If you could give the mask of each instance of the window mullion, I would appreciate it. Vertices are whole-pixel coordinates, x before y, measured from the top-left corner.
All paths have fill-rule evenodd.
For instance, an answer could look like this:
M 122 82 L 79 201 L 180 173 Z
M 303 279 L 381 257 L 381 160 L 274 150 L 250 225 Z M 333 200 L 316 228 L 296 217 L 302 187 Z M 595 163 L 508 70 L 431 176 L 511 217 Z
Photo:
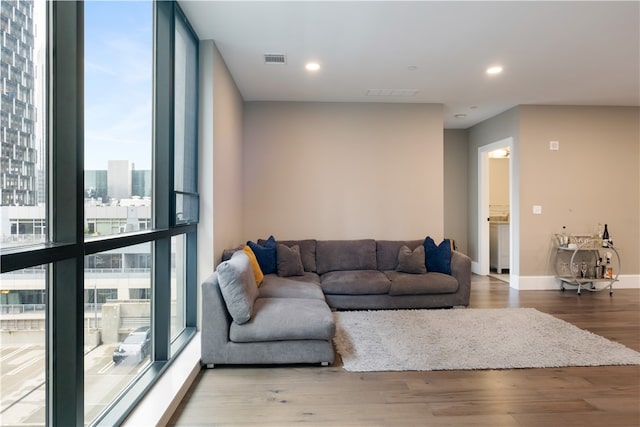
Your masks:
M 153 192 L 155 228 L 167 228 L 171 226 L 171 219 L 175 214 L 171 201 L 173 184 L 173 149 L 174 127 L 173 120 L 174 92 L 173 87 L 174 2 L 155 2 L 154 76 L 154 103 L 155 109 L 154 128 L 154 183 Z M 154 250 L 152 310 L 154 361 L 169 360 L 170 313 L 171 238 L 156 240 Z
M 186 264 L 185 291 L 186 295 L 185 300 L 185 327 L 197 327 L 197 242 L 197 232 L 193 232 L 186 234 Z
M 49 277 L 47 315 L 47 371 L 47 424 L 51 426 L 83 426 L 83 418 L 83 369 L 84 365 L 83 344 L 83 252 L 82 248 L 83 232 L 83 112 L 84 80 L 82 54 L 83 48 L 84 9 L 83 2 L 50 2 L 49 7 L 49 73 L 50 77 L 48 110 L 49 116 L 49 239 L 55 244 L 72 244 L 68 260 L 53 262 Z

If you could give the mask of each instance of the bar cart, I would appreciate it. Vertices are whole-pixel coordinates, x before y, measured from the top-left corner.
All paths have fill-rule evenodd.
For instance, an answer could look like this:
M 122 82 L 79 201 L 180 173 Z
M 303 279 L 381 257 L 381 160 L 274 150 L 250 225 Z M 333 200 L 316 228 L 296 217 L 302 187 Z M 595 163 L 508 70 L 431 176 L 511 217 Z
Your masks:
M 620 257 L 615 247 L 609 242 L 606 247 L 602 245 L 602 240 L 591 236 L 570 236 L 570 244 L 563 244 L 564 236 L 556 233 L 555 238 L 556 243 L 555 266 L 556 277 L 560 282 L 560 287 L 563 292 L 566 287 L 576 288 L 578 296 L 582 290 L 593 291 L 609 290 L 609 294 L 613 295 L 613 285 L 618 279 L 621 268 Z

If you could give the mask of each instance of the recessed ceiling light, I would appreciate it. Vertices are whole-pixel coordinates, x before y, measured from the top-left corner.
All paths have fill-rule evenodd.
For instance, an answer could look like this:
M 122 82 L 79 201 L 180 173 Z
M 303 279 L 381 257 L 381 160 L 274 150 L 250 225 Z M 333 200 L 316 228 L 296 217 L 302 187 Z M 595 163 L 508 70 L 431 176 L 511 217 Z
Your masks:
M 492 66 L 488 68 L 487 67 L 486 73 L 492 75 L 500 74 L 503 70 L 502 66 Z
M 317 71 L 320 69 L 320 65 L 318 63 L 314 62 L 310 62 L 305 65 L 305 69 L 309 71 Z

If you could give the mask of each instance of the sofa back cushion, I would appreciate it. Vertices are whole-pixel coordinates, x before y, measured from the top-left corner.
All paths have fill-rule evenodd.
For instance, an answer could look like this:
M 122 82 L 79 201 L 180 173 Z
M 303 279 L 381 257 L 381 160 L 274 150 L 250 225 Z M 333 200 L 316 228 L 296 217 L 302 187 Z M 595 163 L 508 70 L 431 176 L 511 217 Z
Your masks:
M 413 251 L 405 245 L 400 248 L 398 256 L 398 266 L 396 271 L 412 274 L 426 274 L 427 270 L 426 266 L 424 246 L 420 245 L 413 250 Z
M 451 243 L 449 239 L 444 239 L 438 246 L 430 236 L 427 236 L 424 241 L 427 270 L 430 272 L 437 272 L 450 275 L 451 273 Z
M 240 324 L 248 322 L 251 317 L 254 303 L 259 293 L 249 258 L 243 251 L 237 251 L 229 260 L 221 263 L 217 268 L 219 286 L 228 311 L 235 323 Z
M 337 240 L 317 241 L 316 252 L 316 258 L 317 274 L 323 274 L 332 271 L 363 270 L 377 270 L 376 251 L 376 242 L 372 239 L 364 239 L 362 240 Z
M 274 237 L 270 236 L 268 240 L 259 240 L 264 243 L 255 243 L 249 240 L 247 244 L 254 253 L 261 270 L 265 274 L 272 274 L 277 272 L 277 243 Z
M 304 271 L 309 272 L 316 272 L 316 240 L 312 239 L 307 239 L 303 240 L 278 240 L 278 244 L 282 244 L 289 247 L 299 246 L 300 250 L 300 255 L 303 265 Z
M 304 274 L 304 270 L 300 254 L 300 248 L 297 244 L 291 247 L 282 244 L 278 244 L 277 249 L 277 272 L 280 277 L 303 276 Z
M 418 246 L 423 244 L 423 240 L 400 241 L 380 240 L 376 242 L 377 249 L 376 253 L 378 270 L 383 271 L 388 271 L 395 270 L 398 266 L 398 257 L 399 251 L 402 246 L 406 246 L 413 251 Z

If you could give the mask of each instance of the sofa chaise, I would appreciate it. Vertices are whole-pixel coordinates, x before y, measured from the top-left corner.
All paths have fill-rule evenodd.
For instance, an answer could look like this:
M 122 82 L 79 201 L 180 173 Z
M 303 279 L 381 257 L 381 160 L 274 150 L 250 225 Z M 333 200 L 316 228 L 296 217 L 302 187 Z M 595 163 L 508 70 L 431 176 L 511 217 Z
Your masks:
M 217 364 L 273 364 L 318 363 L 325 365 L 333 363 L 334 353 L 331 341 L 335 333 L 335 323 L 331 312 L 318 285 L 296 281 L 269 274 L 257 288 L 249 259 L 242 251 L 238 251 L 231 259 L 222 263 L 218 268 L 202 285 L 202 293 L 201 362 L 211 368 Z M 236 277 L 230 280 L 226 270 L 232 270 Z M 239 289 L 234 295 L 230 287 Z

